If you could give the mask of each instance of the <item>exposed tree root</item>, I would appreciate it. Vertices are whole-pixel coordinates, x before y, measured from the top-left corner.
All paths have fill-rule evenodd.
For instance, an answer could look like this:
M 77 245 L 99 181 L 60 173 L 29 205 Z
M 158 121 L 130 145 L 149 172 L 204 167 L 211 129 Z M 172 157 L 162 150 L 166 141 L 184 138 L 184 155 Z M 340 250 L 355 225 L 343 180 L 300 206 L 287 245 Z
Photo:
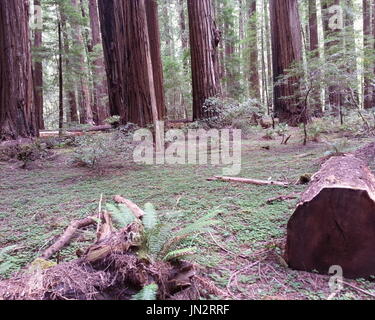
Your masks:
M 112 225 L 111 215 L 106 211 L 100 212 L 99 218 L 92 217 L 72 222 L 60 238 L 23 272 L 8 280 L 0 282 L 0 299 L 9 300 L 124 300 L 129 299 L 147 285 L 154 283 L 158 285 L 157 299 L 198 299 L 202 296 L 219 295 L 223 296 L 223 292 L 207 280 L 205 286 L 205 280 L 197 275 L 195 266 L 189 262 L 181 261 L 154 261 L 138 254 L 142 244 L 143 225 L 139 219 L 143 216 L 140 208 L 130 201 L 117 195 L 115 200 L 128 206 L 137 218 L 135 222 L 117 232 Z M 78 229 L 92 225 L 98 223 L 96 242 L 83 252 L 78 259 L 56 265 L 47 260 L 69 243 Z

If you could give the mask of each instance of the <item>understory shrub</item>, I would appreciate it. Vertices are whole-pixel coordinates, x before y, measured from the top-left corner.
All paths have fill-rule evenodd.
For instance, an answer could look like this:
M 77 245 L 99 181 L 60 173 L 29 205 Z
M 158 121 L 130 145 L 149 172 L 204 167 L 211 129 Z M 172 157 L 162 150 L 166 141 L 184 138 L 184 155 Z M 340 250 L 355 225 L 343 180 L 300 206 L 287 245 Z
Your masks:
M 103 169 L 108 161 L 119 159 L 122 161 L 128 161 L 132 159 L 133 152 L 136 145 L 133 141 L 130 131 L 123 132 L 119 130 L 113 133 L 108 134 L 88 135 L 81 137 L 80 138 L 77 143 L 77 147 L 74 152 L 72 161 L 75 165 L 89 168 L 94 170 L 98 169 L 99 170 Z
M 211 116 L 204 121 L 211 128 L 216 128 L 220 129 L 225 128 L 230 128 L 241 129 L 247 132 L 252 123 L 255 114 L 259 117 L 265 114 L 259 103 L 256 99 L 248 99 L 247 101 L 240 103 L 236 101 L 228 99 L 212 98 L 207 99 L 203 108 L 205 112 Z

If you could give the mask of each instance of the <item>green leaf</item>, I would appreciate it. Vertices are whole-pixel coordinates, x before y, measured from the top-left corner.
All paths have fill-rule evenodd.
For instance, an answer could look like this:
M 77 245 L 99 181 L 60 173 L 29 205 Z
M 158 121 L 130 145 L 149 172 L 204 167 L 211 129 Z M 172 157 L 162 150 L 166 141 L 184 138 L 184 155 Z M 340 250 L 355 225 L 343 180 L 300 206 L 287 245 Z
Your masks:
M 145 228 L 146 231 L 149 231 L 153 229 L 157 226 L 158 220 L 157 214 L 155 209 L 153 205 L 151 203 L 147 203 L 145 206 L 145 211 L 144 209 L 145 214 L 143 218 L 143 224 Z
M 196 253 L 197 249 L 194 247 L 188 247 L 190 248 L 186 248 L 175 250 L 170 252 L 165 256 L 163 260 L 165 261 L 169 261 L 173 260 L 180 259 L 187 256 L 193 255 Z
M 135 218 L 131 211 L 124 205 L 122 204 L 116 206 L 112 204 L 106 204 L 106 209 L 110 212 L 115 223 L 116 224 L 121 228 L 125 228 L 126 227 L 135 221 Z
M 131 300 L 140 300 L 145 301 L 156 300 L 157 293 L 158 289 L 158 285 L 154 283 L 144 287 L 140 292 L 133 296 Z

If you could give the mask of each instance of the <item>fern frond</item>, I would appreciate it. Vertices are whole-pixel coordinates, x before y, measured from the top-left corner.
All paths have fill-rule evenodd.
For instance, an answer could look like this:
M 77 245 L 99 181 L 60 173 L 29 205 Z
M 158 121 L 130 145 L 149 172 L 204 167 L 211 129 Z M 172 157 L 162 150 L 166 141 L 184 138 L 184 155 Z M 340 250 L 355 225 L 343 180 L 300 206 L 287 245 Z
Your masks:
M 7 262 L 1 263 L 0 264 L 0 275 L 6 274 L 8 271 L 14 267 L 14 264 L 12 262 L 8 261 Z
M 131 300 L 138 300 L 145 301 L 156 300 L 157 293 L 158 289 L 158 285 L 154 283 L 144 287 L 140 292 L 133 296 Z
M 173 248 L 177 246 L 185 239 L 191 235 L 187 233 L 187 234 L 179 236 L 176 236 L 171 238 L 167 241 L 164 244 L 159 252 L 159 254 L 161 257 L 165 257 Z
M 13 245 L 0 249 L 0 259 L 1 259 L 11 251 L 17 248 L 17 245 Z
M 145 211 L 144 209 L 145 214 L 143 217 L 142 221 L 146 231 L 149 231 L 155 228 L 158 222 L 158 217 L 156 211 L 154 207 L 151 203 L 147 203 L 145 206 Z
M 167 254 L 163 259 L 164 261 L 168 261 L 180 259 L 187 256 L 193 255 L 196 253 L 197 249 L 194 247 L 188 247 L 190 248 L 185 248 L 172 251 Z
M 116 224 L 121 228 L 125 228 L 126 227 L 135 221 L 135 218 L 131 211 L 125 205 L 121 204 L 117 206 L 112 204 L 106 204 L 106 209 L 110 212 L 115 223 Z
M 199 219 L 195 222 L 189 225 L 178 232 L 177 231 L 176 237 L 187 235 L 190 235 L 196 232 L 204 232 L 206 228 L 214 225 L 219 223 L 220 222 L 216 220 L 212 220 L 213 218 L 217 216 L 218 212 L 215 211 L 206 215 Z
M 159 253 L 163 250 L 166 243 L 168 243 L 171 236 L 172 230 L 171 226 L 166 225 L 162 224 L 160 224 L 147 234 L 147 244 L 149 253 L 153 255 L 159 255 Z

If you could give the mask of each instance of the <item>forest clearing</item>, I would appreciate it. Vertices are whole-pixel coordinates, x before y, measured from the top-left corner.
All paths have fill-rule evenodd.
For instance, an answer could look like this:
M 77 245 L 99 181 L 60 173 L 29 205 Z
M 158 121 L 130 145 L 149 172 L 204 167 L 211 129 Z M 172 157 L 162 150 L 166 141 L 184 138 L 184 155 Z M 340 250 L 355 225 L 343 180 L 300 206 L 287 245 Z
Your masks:
M 5 0 L 0 7 L 0 300 L 330 300 L 375 300 L 375 139 L 375 0 L 76 0 Z

